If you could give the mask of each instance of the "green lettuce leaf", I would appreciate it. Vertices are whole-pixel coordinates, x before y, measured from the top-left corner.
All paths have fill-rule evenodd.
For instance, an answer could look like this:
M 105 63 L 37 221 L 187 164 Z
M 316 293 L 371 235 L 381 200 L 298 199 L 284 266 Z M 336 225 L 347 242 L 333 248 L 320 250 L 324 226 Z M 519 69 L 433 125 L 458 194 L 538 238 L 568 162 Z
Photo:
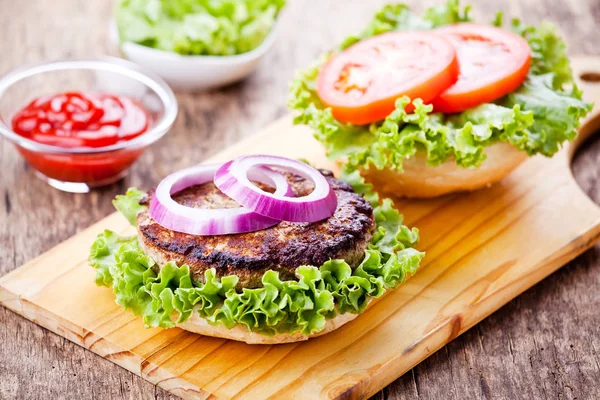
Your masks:
M 344 49 L 361 40 L 384 33 L 397 30 L 428 30 L 445 25 L 462 22 L 466 22 L 471 21 L 469 14 L 470 7 L 460 8 L 457 1 L 452 1 L 444 5 L 427 9 L 423 18 L 415 15 L 406 4 L 388 4 L 375 14 L 374 18 L 368 25 L 366 29 L 358 36 L 350 36 L 341 44 L 340 48 Z
M 331 158 L 347 160 L 349 170 L 374 167 L 378 169 L 391 168 L 401 172 L 403 161 L 419 152 L 426 153 L 428 165 L 436 166 L 453 158 L 460 167 L 478 167 L 486 158 L 485 147 L 500 141 L 510 143 L 530 155 L 539 154 L 551 156 L 558 151 L 562 143 L 575 138 L 580 119 L 591 110 L 592 105 L 581 100 L 581 93 L 574 83 L 566 52 L 566 47 L 551 24 L 544 23 L 537 27 L 526 26 L 514 19 L 510 28 L 525 38 L 532 49 L 532 61 L 529 74 L 524 84 L 515 91 L 493 103 L 486 103 L 460 113 L 448 115 L 432 112 L 432 107 L 417 99 L 413 101 L 415 110 L 409 114 L 403 110 L 410 100 L 405 97 L 397 99 L 395 110 L 385 120 L 363 126 L 341 123 L 332 116 L 331 110 L 323 105 L 316 92 L 315 84 L 320 68 L 332 54 L 325 55 L 306 70 L 299 71 L 290 86 L 289 108 L 294 112 L 294 123 L 308 125 L 314 132 L 317 139 L 322 142 Z M 386 5 L 361 34 L 344 40 L 337 51 L 342 50 L 360 40 L 389 31 L 430 29 L 448 24 L 471 20 L 468 6 L 461 10 L 457 0 L 451 0 L 442 6 L 429 9 L 421 16 L 414 15 L 405 4 Z M 500 13 L 493 23 L 498 26 L 504 25 Z
M 129 188 L 125 195 L 117 195 L 115 199 L 113 200 L 113 204 L 117 210 L 121 212 L 127 219 L 131 225 L 136 226 L 137 215 L 147 207 L 142 205 L 141 206 L 140 202 L 146 195 L 146 193 L 136 188 Z
M 301 266 L 296 271 L 297 280 L 282 281 L 276 271 L 268 271 L 262 276 L 262 288 L 236 290 L 237 276 L 216 277 L 215 269 L 206 270 L 203 284 L 192 281 L 189 266 L 169 263 L 159 269 L 154 261 L 143 253 L 136 236 L 122 237 L 108 230 L 99 235 L 90 250 L 90 264 L 96 271 L 96 284 L 113 288 L 118 304 L 142 317 L 146 326 L 172 327 L 186 320 L 195 312 L 212 324 L 221 324 L 228 328 L 241 324 L 251 331 L 269 335 L 288 332 L 314 333 L 323 329 L 327 320 L 341 313 L 362 313 L 370 299 L 380 297 L 387 289 L 394 288 L 405 281 L 408 276 L 415 273 L 424 254 L 414 249 L 418 239 L 418 231 L 402 225 L 402 217 L 389 199 L 381 201 L 369 185 L 356 173 L 348 172 L 346 176 L 349 182 L 373 204 L 376 223 L 376 231 L 360 265 L 354 271 L 344 260 L 330 260 L 320 266 Z M 128 206 L 119 208 L 126 211 L 128 219 L 139 211 L 132 203 L 145 195 L 140 191 L 130 188 L 128 195 L 119 197 L 115 204 Z
M 121 42 L 132 42 L 162 50 L 174 52 L 185 55 L 231 55 L 244 53 L 253 50 L 261 44 L 270 32 L 281 9 L 285 5 L 285 0 L 120 0 L 115 10 L 115 17 Z

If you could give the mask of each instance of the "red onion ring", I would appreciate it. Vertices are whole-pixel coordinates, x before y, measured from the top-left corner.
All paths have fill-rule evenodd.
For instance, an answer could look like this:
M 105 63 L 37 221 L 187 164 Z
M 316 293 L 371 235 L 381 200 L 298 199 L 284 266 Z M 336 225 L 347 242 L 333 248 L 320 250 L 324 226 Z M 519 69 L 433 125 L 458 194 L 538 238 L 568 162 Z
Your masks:
M 222 165 L 215 174 L 214 183 L 221 191 L 245 207 L 263 216 L 279 220 L 295 222 L 315 222 L 331 217 L 337 208 L 337 197 L 326 179 L 319 171 L 305 163 L 299 161 L 277 156 L 265 155 L 251 155 L 240 157 Z M 284 197 L 279 193 L 268 193 L 255 186 L 250 180 L 247 172 L 259 166 L 265 165 L 277 167 L 289 171 L 313 182 L 315 187 L 309 195 L 301 197 Z
M 171 195 L 188 187 L 213 181 L 216 172 L 222 164 L 212 164 L 192 167 L 174 173 L 168 176 L 160 182 L 151 200 L 149 211 L 150 216 L 163 227 L 175 231 L 195 235 L 216 235 L 249 232 L 264 229 L 278 224 L 281 220 L 271 218 L 263 216 L 243 207 L 224 209 L 201 209 L 184 206 L 174 201 Z M 277 196 L 294 196 L 293 192 L 286 178 L 281 174 L 266 167 L 259 166 L 249 171 L 250 179 L 275 187 Z

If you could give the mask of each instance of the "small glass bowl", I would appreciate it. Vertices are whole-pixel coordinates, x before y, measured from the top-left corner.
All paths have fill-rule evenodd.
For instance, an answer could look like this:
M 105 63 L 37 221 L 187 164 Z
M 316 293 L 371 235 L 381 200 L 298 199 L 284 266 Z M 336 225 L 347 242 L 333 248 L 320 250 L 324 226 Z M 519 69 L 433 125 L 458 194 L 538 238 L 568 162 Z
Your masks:
M 37 64 L 16 69 L 0 78 L 0 133 L 14 144 L 25 160 L 35 169 L 38 176 L 52 186 L 60 190 L 78 193 L 88 192 L 92 188 L 111 184 L 126 176 L 129 168 L 147 147 L 165 135 L 171 127 L 176 117 L 178 109 L 176 99 L 171 89 L 162 79 L 131 62 L 119 59 L 107 58 L 87 60 L 68 60 Z M 67 91 L 98 92 L 132 97 L 142 104 L 150 116 L 150 124 L 147 131 L 133 140 L 120 142 L 114 145 L 98 148 L 65 148 L 39 143 L 17 134 L 10 128 L 13 115 L 35 98 L 46 95 L 58 94 Z

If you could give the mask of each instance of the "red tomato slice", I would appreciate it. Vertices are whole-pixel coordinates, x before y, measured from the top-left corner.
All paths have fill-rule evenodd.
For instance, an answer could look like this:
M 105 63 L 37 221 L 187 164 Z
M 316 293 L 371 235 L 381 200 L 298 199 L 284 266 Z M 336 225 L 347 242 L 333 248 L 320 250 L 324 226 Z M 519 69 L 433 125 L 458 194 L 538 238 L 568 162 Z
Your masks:
M 463 23 L 436 29 L 435 32 L 448 39 L 456 48 L 460 70 L 458 81 L 432 101 L 435 111 L 450 113 L 460 112 L 486 102 L 492 101 L 502 97 L 518 88 L 524 81 L 529 71 L 531 56 L 531 50 L 526 40 L 514 33 L 491 26 L 468 23 Z
M 428 102 L 452 85 L 458 77 L 458 63 L 455 50 L 451 44 L 439 35 L 426 32 L 390 32 L 359 42 L 332 58 L 321 68 L 317 80 L 317 92 L 322 102 L 332 109 L 333 116 L 340 121 L 360 125 L 384 119 L 395 109 L 395 101 L 400 97 L 405 95 L 412 99 L 421 98 L 424 102 Z M 408 112 L 413 107 L 409 105 Z

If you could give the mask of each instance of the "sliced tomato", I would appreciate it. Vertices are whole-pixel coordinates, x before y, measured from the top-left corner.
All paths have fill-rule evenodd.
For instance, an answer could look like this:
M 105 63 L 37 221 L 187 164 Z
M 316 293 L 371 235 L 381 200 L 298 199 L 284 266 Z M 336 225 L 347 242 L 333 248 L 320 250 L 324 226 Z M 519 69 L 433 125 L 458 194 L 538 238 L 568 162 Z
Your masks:
M 518 88 L 526 78 L 529 70 L 531 58 L 531 51 L 527 41 L 518 35 L 502 29 L 491 26 L 468 23 L 462 23 L 438 29 L 434 31 L 449 40 L 456 48 L 460 70 L 458 81 L 432 101 L 435 111 L 450 113 L 460 112 L 486 102 L 490 102 L 502 97 Z
M 424 102 L 428 102 L 452 85 L 458 77 L 458 63 L 455 50 L 451 44 L 439 35 L 426 32 L 391 32 L 361 41 L 333 57 L 321 68 L 317 80 L 317 92 L 322 102 L 332 109 L 333 116 L 340 121 L 360 125 L 384 119 L 395 109 L 395 101 L 402 96 L 407 96 L 411 99 L 421 98 Z M 413 107 L 409 106 L 408 111 Z

